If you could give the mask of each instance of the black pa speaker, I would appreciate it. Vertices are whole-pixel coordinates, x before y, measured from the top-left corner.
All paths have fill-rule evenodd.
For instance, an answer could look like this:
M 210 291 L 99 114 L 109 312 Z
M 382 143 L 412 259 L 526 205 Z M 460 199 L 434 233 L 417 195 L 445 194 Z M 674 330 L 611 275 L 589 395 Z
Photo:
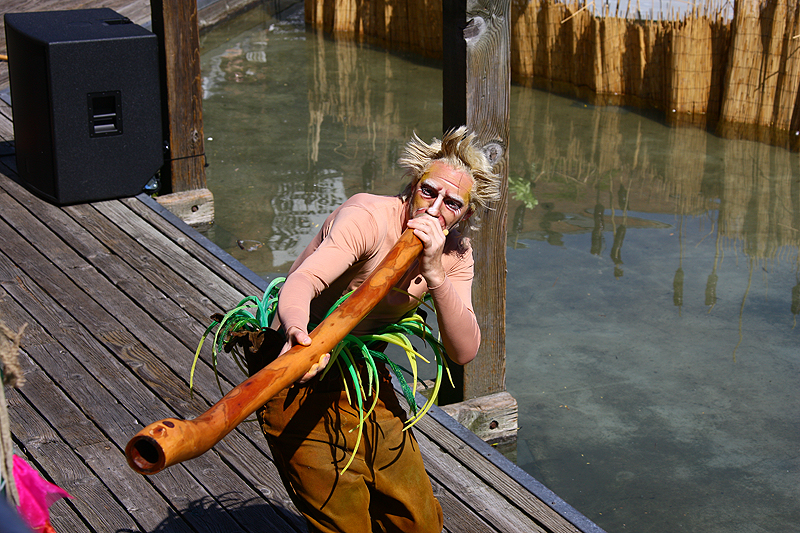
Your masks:
M 140 193 L 164 162 L 157 37 L 109 8 L 4 14 L 18 175 L 23 185 L 49 200 L 60 205 L 132 196 Z

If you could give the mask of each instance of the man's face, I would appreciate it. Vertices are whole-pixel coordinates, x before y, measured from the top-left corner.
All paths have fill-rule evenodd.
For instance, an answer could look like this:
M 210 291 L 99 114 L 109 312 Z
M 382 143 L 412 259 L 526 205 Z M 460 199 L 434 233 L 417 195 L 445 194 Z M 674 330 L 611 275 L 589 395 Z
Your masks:
M 421 216 L 431 216 L 438 219 L 443 230 L 450 229 L 468 215 L 470 210 L 469 206 L 470 194 L 473 183 L 471 176 L 466 172 L 458 171 L 441 161 L 435 161 L 427 172 L 420 178 L 415 187 L 413 196 L 410 202 L 410 218 L 415 218 Z

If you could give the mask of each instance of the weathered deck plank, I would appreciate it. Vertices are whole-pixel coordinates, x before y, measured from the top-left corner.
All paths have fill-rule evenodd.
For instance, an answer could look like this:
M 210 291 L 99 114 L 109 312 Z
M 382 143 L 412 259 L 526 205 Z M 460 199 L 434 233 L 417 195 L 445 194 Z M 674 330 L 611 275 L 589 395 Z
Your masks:
M 12 116 L 12 107 L 2 98 L 0 98 L 0 143 L 9 143 L 14 139 Z
M 86 516 L 96 505 L 87 506 L 87 501 L 99 500 L 109 512 L 95 518 L 100 521 L 93 527 L 113 531 L 124 528 L 133 528 L 133 523 L 146 530 L 154 529 L 169 510 L 169 505 L 154 488 L 142 476 L 127 474 L 128 468 L 123 454 L 106 438 L 94 424 L 89 424 L 80 410 L 28 356 L 23 361 L 27 381 L 22 394 L 39 410 L 33 414 L 30 405 L 18 399 L 11 411 L 15 434 L 19 436 L 26 433 L 30 438 L 24 440 L 29 453 L 34 446 L 33 441 L 41 437 L 41 425 L 50 424 L 63 440 L 67 450 L 74 450 L 75 457 L 69 463 L 84 462 L 75 472 L 84 470 L 79 480 L 98 481 L 102 483 L 66 483 L 61 485 L 75 497 L 72 503 L 81 509 L 81 516 Z M 183 522 L 176 524 L 175 531 L 191 531 Z M 55 458 L 47 456 L 46 450 L 41 450 L 38 462 Z M 86 493 L 87 487 L 94 487 L 91 493 Z M 109 515 L 116 523 L 110 523 Z M 70 531 L 77 530 L 72 526 Z
M 14 299 L 25 309 L 41 307 L 47 312 L 34 314 L 44 331 L 54 331 L 63 346 L 58 352 L 81 354 L 81 361 L 91 376 L 98 377 L 100 390 L 107 390 L 114 396 L 101 404 L 90 398 L 82 408 L 90 412 L 94 406 L 120 404 L 135 415 L 131 426 L 117 435 L 116 453 L 121 454 L 127 439 L 145 423 L 168 416 L 192 417 L 207 408 L 209 402 L 202 402 L 200 391 L 218 395 L 213 375 L 206 365 L 198 365 L 198 394 L 189 402 L 185 380 L 193 352 L 182 345 L 175 348 L 185 353 L 160 353 L 164 359 L 175 362 L 184 374 L 183 379 L 160 360 L 97 303 L 80 290 L 73 280 L 52 265 L 3 221 L 0 225 L 0 237 L 16 261 L 2 257 L 4 287 L 12 289 Z M 225 495 L 224 507 L 235 507 L 237 519 L 248 530 L 255 531 L 272 512 L 275 531 L 297 531 L 294 527 L 280 527 L 286 522 L 269 506 L 260 506 L 257 513 L 248 511 L 248 502 L 262 501 L 262 495 L 256 492 L 212 452 L 188 464 L 187 470 L 208 490 L 194 502 L 210 499 L 210 494 Z M 89 265 L 80 265 L 78 259 L 59 249 L 58 242 L 47 236 L 49 230 L 20 208 L 15 209 L 5 193 L 0 200 L 4 218 L 11 218 L 32 228 L 28 233 L 37 235 L 37 239 L 54 248 L 54 256 L 63 258 L 69 272 L 80 278 L 94 272 L 83 285 L 103 299 L 103 281 Z M 92 414 L 105 425 L 120 419 L 120 412 L 108 419 L 110 413 L 104 408 Z M 134 307 L 124 305 L 127 299 L 117 296 L 114 303 L 124 310 L 119 316 L 126 317 L 137 314 Z M 140 320 L 130 324 L 147 332 L 158 332 L 157 324 Z M 180 501 L 185 499 L 185 483 L 176 483 L 170 495 Z M 73 312 L 81 320 L 76 320 L 49 295 L 74 305 Z M 153 346 L 172 336 L 163 330 L 148 339 Z M 263 457 L 260 450 L 250 445 L 249 455 L 251 459 Z M 15 261 L 25 270 L 33 271 L 37 280 L 31 279 L 21 272 Z M 93 332 L 83 328 L 79 321 L 92 324 Z M 132 372 L 140 379 L 125 377 Z M 12 190 L 15 184 L 5 184 Z M 18 194 L 28 194 L 17 189 Z M 101 526 L 97 531 L 107 530 Z
M 125 442 L 144 424 L 167 416 L 194 417 L 220 397 L 213 371 L 203 356 L 196 370 L 196 394 L 190 399 L 186 386 L 194 349 L 211 313 L 231 306 L 246 294 L 259 294 L 267 282 L 241 273 L 238 263 L 222 261 L 187 227 L 181 229 L 148 206 L 155 203 L 144 197 L 60 208 L 39 200 L 8 178 L 0 176 L 0 287 L 0 313 L 11 328 L 29 322 L 23 360 L 36 388 L 11 394 L 15 437 L 33 461 L 54 480 L 81 495 L 81 506 L 74 501 L 60 503 L 52 509 L 64 531 L 103 531 L 107 528 L 141 530 L 256 531 L 268 522 L 272 530 L 290 533 L 306 529 L 289 500 L 256 422 L 245 422 L 206 455 L 142 479 L 122 465 Z M 552 509 L 554 502 L 543 503 L 521 483 L 485 460 L 491 450 L 478 451 L 436 420 L 445 414 L 436 408 L 433 416 L 422 419 L 415 429 L 434 487 L 445 511 L 447 531 L 552 531 L 562 533 L 580 531 Z M 220 374 L 227 388 L 241 379 L 235 366 L 226 358 Z M 97 505 L 116 505 L 114 513 L 99 513 Z M 59 460 L 67 463 L 78 475 L 60 471 Z
M 474 448 L 464 447 L 462 441 L 453 437 L 448 430 L 441 425 L 422 420 L 419 425 L 419 431 L 424 433 L 430 440 L 450 453 L 456 453 L 474 469 L 479 485 L 484 484 L 491 487 L 505 497 L 523 507 L 530 513 L 534 509 L 537 518 L 548 531 L 563 533 L 576 533 L 580 530 L 572 524 L 566 522 L 548 506 L 537 498 L 533 498 L 529 490 L 522 486 L 515 479 L 503 472 L 491 466 Z
M 0 314 L 11 328 L 28 321 L 23 360 L 34 386 L 12 394 L 14 436 L 33 462 L 56 482 L 81 497 L 80 501 L 61 502 L 53 508 L 54 520 L 66 531 L 144 530 L 257 531 L 267 522 L 272 530 L 292 533 L 306 528 L 287 496 L 256 423 L 246 421 L 207 454 L 145 479 L 124 467 L 122 451 L 128 439 L 144 424 L 170 416 L 193 418 L 221 396 L 205 352 L 196 370 L 195 396 L 188 397 L 187 382 L 195 347 L 211 313 L 229 308 L 246 294 L 259 294 L 266 283 L 233 261 L 220 261 L 220 253 L 191 230 L 159 214 L 157 204 L 144 197 L 60 208 L 40 200 L 12 181 L 0 175 Z M 485 459 L 493 450 L 480 451 L 436 420 L 446 414 L 436 408 L 414 428 L 436 491 L 446 515 L 445 531 L 548 531 L 567 533 L 600 529 L 575 527 L 552 508 L 564 502 L 541 502 L 526 486 Z M 226 357 L 221 364 L 222 386 L 229 387 L 241 380 L 237 367 Z M 61 471 L 63 462 L 77 474 Z M 99 511 L 111 505 L 114 512 Z
M 475 515 L 471 520 L 473 529 L 478 522 L 475 518 L 480 517 L 483 524 L 491 524 L 489 531 L 524 531 L 534 533 L 544 533 L 543 529 L 491 487 L 480 483 L 471 470 L 450 456 L 433 452 L 438 448 L 438 444 L 432 441 L 422 432 L 414 432 L 427 460 L 426 467 L 434 477 L 434 481 L 442 487 L 447 487 L 448 491 Z M 463 513 L 446 513 L 449 521 Z M 444 509 L 445 502 L 441 502 Z
M 0 319 L 15 330 L 27 323 L 21 358 L 29 383 L 19 391 L 8 391 L 13 437 L 28 459 L 50 479 L 76 496 L 51 507 L 54 525 L 59 532 L 155 531 L 242 532 L 270 530 L 291 533 L 306 531 L 305 524 L 288 497 L 257 423 L 247 420 L 204 456 L 142 478 L 125 466 L 123 450 L 129 438 L 145 424 L 166 417 L 194 418 L 221 396 L 206 345 L 195 373 L 195 394 L 190 397 L 187 387 L 193 354 L 212 313 L 228 309 L 246 295 L 261 295 L 266 283 L 146 196 L 59 208 L 41 200 L 2 174 L 14 176 L 11 112 L 0 99 Z M 453 533 L 539 531 L 566 533 L 602 531 L 472 435 L 436 407 L 414 427 L 434 488 L 445 512 L 445 531 Z M 140 24 L 150 18 L 147 2 L 114 0 L 93 4 L 62 0 L 12 0 L 3 4 L 3 12 L 109 6 Z M 219 362 L 221 386 L 229 388 L 243 379 L 238 367 L 227 356 Z M 0 62 L 0 90 L 7 82 L 5 64 Z M 0 19 L 0 53 L 6 48 Z M 234 0 L 237 7 L 247 0 Z

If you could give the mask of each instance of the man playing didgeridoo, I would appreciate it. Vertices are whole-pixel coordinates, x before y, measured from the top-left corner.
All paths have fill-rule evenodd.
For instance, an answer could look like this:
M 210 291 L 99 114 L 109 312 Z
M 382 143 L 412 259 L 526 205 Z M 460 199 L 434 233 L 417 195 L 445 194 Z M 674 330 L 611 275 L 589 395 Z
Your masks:
M 398 284 L 354 330 L 355 335 L 373 332 L 379 327 L 396 322 L 418 307 L 420 297 L 431 294 L 443 345 L 450 360 L 463 366 L 476 356 L 481 334 L 472 309 L 473 258 L 469 240 L 460 233 L 477 206 L 487 206 L 499 197 L 498 179 L 472 133 L 461 127 L 428 144 L 413 136 L 398 163 L 406 169 L 411 182 L 398 197 L 355 194 L 328 217 L 319 233 L 293 265 L 279 295 L 277 319 L 287 341 L 281 353 L 298 344 L 309 345 L 308 324 L 318 324 L 340 297 L 359 286 L 391 249 L 406 228 L 412 228 L 423 244 L 423 253 Z M 406 418 L 393 390 L 389 371 L 379 362 L 380 385 L 377 406 L 364 422 L 362 442 L 354 451 L 359 413 L 350 403 L 339 372 L 332 370 L 323 377 L 321 371 L 329 362 L 326 354 L 297 385 L 283 391 L 267 403 L 258 414 L 284 482 L 297 508 L 305 515 L 312 531 L 357 533 L 374 531 L 419 532 L 441 532 L 443 524 L 442 510 L 434 495 L 412 432 L 402 430 Z M 345 471 L 341 468 L 355 452 L 355 458 Z

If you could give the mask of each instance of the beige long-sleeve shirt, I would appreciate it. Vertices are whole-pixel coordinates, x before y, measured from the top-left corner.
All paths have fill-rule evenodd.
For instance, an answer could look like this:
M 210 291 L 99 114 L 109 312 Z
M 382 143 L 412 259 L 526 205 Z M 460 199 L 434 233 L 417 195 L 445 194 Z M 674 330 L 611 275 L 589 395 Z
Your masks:
M 278 316 L 285 329 L 295 325 L 304 329 L 310 321 L 318 323 L 334 303 L 344 294 L 358 287 L 377 266 L 397 241 L 405 228 L 407 205 L 399 197 L 385 197 L 361 193 L 353 196 L 333 212 L 326 220 L 318 234 L 291 267 L 279 299 Z M 469 242 L 454 231 L 446 239 L 442 262 L 446 275 L 444 284 L 429 290 L 416 262 L 396 286 L 420 299 L 427 291 L 433 297 L 442 340 L 451 358 L 456 361 L 471 360 L 477 352 L 480 342 L 480 331 L 472 309 L 471 290 L 474 263 Z M 418 305 L 418 301 L 402 292 L 392 290 L 353 331 L 357 336 L 372 332 L 384 325 L 395 322 Z

